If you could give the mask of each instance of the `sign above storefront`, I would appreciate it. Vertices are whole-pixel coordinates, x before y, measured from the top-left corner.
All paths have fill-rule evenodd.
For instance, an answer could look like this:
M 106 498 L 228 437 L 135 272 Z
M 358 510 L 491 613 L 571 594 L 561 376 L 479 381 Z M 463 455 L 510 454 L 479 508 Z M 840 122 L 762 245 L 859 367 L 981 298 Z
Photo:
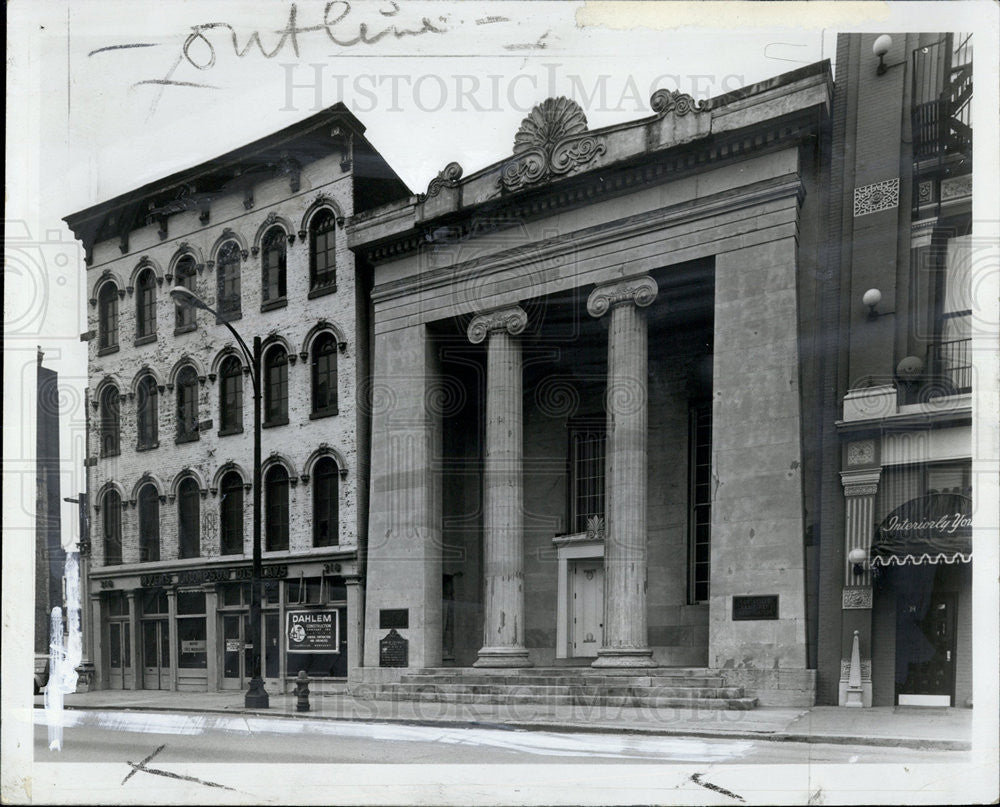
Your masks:
M 891 512 L 877 529 L 871 552 L 871 564 L 877 566 L 971 562 L 972 557 L 971 533 L 972 529 L 971 500 L 959 494 L 931 494 L 910 500 Z
M 154 587 L 167 587 L 175 585 L 201 585 L 206 583 L 236 581 L 249 581 L 252 577 L 252 566 L 239 566 L 185 570 L 177 572 L 166 572 L 144 575 L 140 575 L 140 586 L 145 588 Z M 263 566 L 262 573 L 262 579 L 282 579 L 288 576 L 287 565 Z
M 287 651 L 293 653 L 339 653 L 339 627 L 337 609 L 310 609 L 308 610 L 291 610 L 286 612 L 286 629 Z

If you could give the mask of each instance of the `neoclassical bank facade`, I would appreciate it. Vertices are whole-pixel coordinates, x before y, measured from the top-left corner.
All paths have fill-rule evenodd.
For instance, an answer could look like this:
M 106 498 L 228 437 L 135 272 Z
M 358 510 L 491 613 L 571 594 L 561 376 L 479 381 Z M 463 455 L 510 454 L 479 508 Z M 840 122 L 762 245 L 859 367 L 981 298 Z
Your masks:
M 822 176 L 833 87 L 828 61 L 704 101 L 660 90 L 651 100 L 653 116 L 594 130 L 574 101 L 550 98 L 531 111 L 514 136 L 512 154 L 469 176 L 453 162 L 421 194 L 355 215 L 346 226 L 348 246 L 372 273 L 371 500 L 365 572 L 364 667 L 351 673 L 370 683 L 392 681 L 408 668 L 708 668 L 765 704 L 809 704 L 815 699 L 815 633 L 809 610 L 811 524 L 821 485 L 817 307 L 825 208 Z

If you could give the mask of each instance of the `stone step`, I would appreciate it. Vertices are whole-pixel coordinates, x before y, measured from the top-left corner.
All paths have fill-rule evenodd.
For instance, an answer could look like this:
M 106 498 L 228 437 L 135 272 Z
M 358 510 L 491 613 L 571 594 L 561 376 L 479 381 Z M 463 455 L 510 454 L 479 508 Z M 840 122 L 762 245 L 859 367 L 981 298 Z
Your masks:
M 525 704 L 621 707 L 680 708 L 723 710 L 749 710 L 756 707 L 758 699 L 745 697 L 722 698 L 678 697 L 636 695 L 632 696 L 591 695 L 581 694 L 549 695 L 519 694 L 479 694 L 464 692 L 381 692 L 378 698 L 391 701 L 409 701 L 431 703 L 488 704 L 501 705 Z
M 415 668 L 406 672 L 411 675 L 468 675 L 472 676 L 491 675 L 534 675 L 538 676 L 593 675 L 612 677 L 627 677 L 704 676 L 713 677 L 718 676 L 718 670 L 704 667 L 664 667 L 642 668 L 596 668 L 587 665 L 581 666 L 502 668 L 450 667 Z
M 534 686 L 538 685 L 561 686 L 618 686 L 641 687 L 672 686 L 707 687 L 723 687 L 726 681 L 720 676 L 607 676 L 596 674 L 572 675 L 498 674 L 465 675 L 461 673 L 432 675 L 407 673 L 401 676 L 401 682 L 417 684 L 457 684 L 513 686 Z
M 662 697 L 737 698 L 744 697 L 744 689 L 740 687 L 678 685 L 674 686 L 634 686 L 587 684 L 560 685 L 556 684 L 526 684 L 520 683 L 512 685 L 479 683 L 423 683 L 401 682 L 382 685 L 381 692 L 404 693 L 461 693 L 503 695 L 537 695 L 541 696 L 572 695 L 619 697 Z

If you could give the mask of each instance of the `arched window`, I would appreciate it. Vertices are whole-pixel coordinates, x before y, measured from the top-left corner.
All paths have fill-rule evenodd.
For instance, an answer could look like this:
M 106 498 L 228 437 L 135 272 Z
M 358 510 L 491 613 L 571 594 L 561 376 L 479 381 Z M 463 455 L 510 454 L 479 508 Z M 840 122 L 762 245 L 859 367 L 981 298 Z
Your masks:
M 244 494 L 243 482 L 239 474 L 233 470 L 224 475 L 220 487 L 221 554 L 242 554 L 244 550 L 244 531 L 243 520 L 244 506 L 243 502 Z
M 195 293 L 196 267 L 194 257 L 189 254 L 183 256 L 178 262 L 175 269 L 175 284 Z M 195 326 L 195 307 L 191 305 L 185 305 L 175 304 L 175 330 L 192 330 Z
M 187 477 L 179 484 L 177 497 L 178 511 L 178 536 L 179 558 L 191 558 L 198 557 L 200 553 L 200 493 L 196 480 L 191 477 Z
M 137 449 L 142 450 L 156 447 L 158 442 L 158 395 L 157 384 L 152 376 L 147 375 L 142 378 L 138 384 L 136 413 L 137 419 Z
M 159 506 L 159 497 L 156 487 L 151 483 L 147 483 L 140 489 L 138 497 L 139 525 L 139 545 L 141 561 L 160 561 Z
M 105 387 L 100 396 L 100 453 L 102 457 L 112 457 L 120 454 L 120 400 L 118 390 L 111 385 Z
M 230 356 L 223 361 L 220 370 L 220 435 L 225 435 L 243 432 L 243 413 L 242 408 L 243 386 L 243 369 L 242 364 L 236 356 Z
M 118 347 L 118 290 L 113 282 L 107 282 L 102 285 L 98 294 L 98 310 L 99 350 L 110 352 Z
M 267 551 L 287 550 L 289 546 L 289 477 L 286 469 L 280 465 L 275 465 L 267 473 L 265 480 L 265 519 L 266 547 Z
M 263 289 L 262 298 L 264 303 L 270 302 L 284 298 L 286 294 L 286 238 L 284 230 L 280 227 L 276 226 L 270 228 L 265 234 L 262 241 L 262 277 Z
M 338 410 L 337 381 L 337 343 L 333 335 L 329 333 L 325 333 L 318 336 L 313 342 L 312 359 L 312 410 L 314 414 L 336 414 Z
M 336 285 L 335 235 L 336 220 L 332 212 L 328 210 L 322 210 L 313 217 L 310 226 L 310 289 L 335 291 Z
M 105 565 L 116 565 L 122 563 L 121 505 L 121 498 L 115 490 L 108 490 L 103 497 L 103 512 L 102 516 L 104 545 L 104 553 Z
M 185 442 L 199 439 L 198 408 L 198 380 L 195 370 L 189 366 L 185 366 L 178 374 L 176 384 L 176 410 L 177 442 Z
M 331 457 L 324 457 L 315 462 L 313 496 L 314 500 L 313 517 L 313 545 L 319 547 L 339 544 L 339 475 L 336 463 Z
M 265 358 L 264 425 L 269 426 L 288 424 L 288 367 L 287 354 L 284 348 L 280 346 L 274 346 L 267 353 Z
M 218 303 L 216 307 L 223 320 L 235 319 L 241 317 L 241 269 L 240 265 L 241 253 L 239 246 L 235 241 L 227 241 L 219 250 L 217 256 Z
M 156 283 L 155 274 L 152 268 L 147 268 L 139 273 L 136 288 L 136 338 L 141 339 L 154 336 L 156 332 Z

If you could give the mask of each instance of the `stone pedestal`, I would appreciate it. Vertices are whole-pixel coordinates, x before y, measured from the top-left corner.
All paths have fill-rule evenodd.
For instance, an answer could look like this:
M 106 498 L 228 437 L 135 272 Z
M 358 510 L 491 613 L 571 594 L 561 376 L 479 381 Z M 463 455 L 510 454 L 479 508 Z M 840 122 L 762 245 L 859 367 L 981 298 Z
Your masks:
M 648 405 L 647 327 L 643 308 L 651 304 L 659 292 L 656 283 L 650 276 L 639 276 L 596 287 L 588 299 L 588 313 L 599 318 L 610 311 L 607 394 L 605 581 L 603 643 L 593 667 L 655 667 L 648 643 L 647 618 L 647 412 Z
M 531 666 L 524 643 L 523 540 L 523 466 L 522 361 L 518 335 L 526 328 L 527 316 L 521 308 L 515 306 L 475 317 L 469 326 L 468 337 L 473 344 L 487 340 L 486 429 L 484 475 L 484 580 L 485 586 L 484 641 L 474 667 L 516 667 Z

